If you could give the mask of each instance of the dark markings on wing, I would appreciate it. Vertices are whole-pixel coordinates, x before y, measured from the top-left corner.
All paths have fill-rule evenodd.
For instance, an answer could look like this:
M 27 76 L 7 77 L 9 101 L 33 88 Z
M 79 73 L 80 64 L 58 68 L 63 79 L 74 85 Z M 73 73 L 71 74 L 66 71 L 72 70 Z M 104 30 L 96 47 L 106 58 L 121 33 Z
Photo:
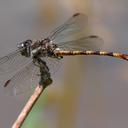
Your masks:
M 77 16 L 80 15 L 80 13 L 76 13 L 72 16 L 75 17 Z
M 6 81 L 4 85 L 4 87 L 7 87 L 11 81 L 10 79 Z

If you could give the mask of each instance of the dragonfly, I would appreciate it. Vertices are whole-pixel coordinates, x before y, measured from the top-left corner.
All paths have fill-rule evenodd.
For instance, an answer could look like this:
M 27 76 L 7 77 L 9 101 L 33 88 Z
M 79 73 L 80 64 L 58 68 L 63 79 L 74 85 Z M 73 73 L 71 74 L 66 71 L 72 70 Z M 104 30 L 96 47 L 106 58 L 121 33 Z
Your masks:
M 100 51 L 100 48 L 103 42 L 103 41 L 99 36 L 95 35 L 89 35 L 81 37 L 77 36 L 77 34 L 86 29 L 88 23 L 88 19 L 86 15 L 82 13 L 76 13 L 71 17 L 64 23 L 51 32 L 47 38 L 42 39 L 34 41 L 30 40 L 30 39 L 23 42 L 17 44 L 17 49 L 14 51 L 5 56 L 0 58 L 0 73 L 1 79 L 0 83 L 7 94 L 12 95 L 17 95 L 29 90 L 33 88 L 38 84 L 43 85 L 45 80 L 49 79 L 51 76 L 51 74 L 57 71 L 61 61 L 62 61 L 64 56 L 71 55 L 99 55 L 115 57 L 123 59 L 128 60 L 128 56 L 125 54 L 109 52 Z M 50 80 L 50 84 L 52 82 L 51 78 Z

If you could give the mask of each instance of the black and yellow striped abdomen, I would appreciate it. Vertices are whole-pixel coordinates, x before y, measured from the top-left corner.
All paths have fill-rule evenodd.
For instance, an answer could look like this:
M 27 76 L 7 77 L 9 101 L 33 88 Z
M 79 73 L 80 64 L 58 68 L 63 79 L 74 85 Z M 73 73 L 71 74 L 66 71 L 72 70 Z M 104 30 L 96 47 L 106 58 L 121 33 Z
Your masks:
M 98 51 L 85 51 L 87 50 L 83 51 L 64 51 L 58 50 L 54 52 L 56 53 L 55 54 L 58 56 L 64 56 L 79 55 L 94 55 L 105 56 L 109 56 L 122 59 L 127 60 L 128 60 L 128 55 L 126 54 L 117 53 L 113 52 Z

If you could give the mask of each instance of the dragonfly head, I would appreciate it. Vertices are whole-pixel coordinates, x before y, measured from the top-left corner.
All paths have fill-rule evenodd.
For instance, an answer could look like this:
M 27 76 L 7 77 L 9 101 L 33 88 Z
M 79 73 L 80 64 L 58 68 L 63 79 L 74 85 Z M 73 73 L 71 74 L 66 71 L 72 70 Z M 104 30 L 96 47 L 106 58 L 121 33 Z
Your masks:
M 27 40 L 23 42 L 22 42 L 17 45 L 18 48 L 21 49 L 25 48 L 29 46 L 31 46 L 32 42 L 31 40 Z
M 21 49 L 21 55 L 25 56 L 26 57 L 30 57 L 31 55 L 31 48 L 32 40 L 27 40 L 23 42 L 22 42 L 17 45 L 18 49 Z

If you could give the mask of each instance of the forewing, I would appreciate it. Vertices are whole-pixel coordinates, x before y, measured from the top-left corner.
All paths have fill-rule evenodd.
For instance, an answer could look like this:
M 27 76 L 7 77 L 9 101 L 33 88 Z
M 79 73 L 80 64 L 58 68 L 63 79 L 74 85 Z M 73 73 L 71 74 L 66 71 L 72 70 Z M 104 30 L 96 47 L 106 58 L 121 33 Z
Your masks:
M 3 86 L 4 90 L 7 95 L 17 95 L 30 90 L 34 87 L 38 85 L 39 81 L 40 76 L 39 78 L 40 73 L 39 68 L 32 63 L 34 62 L 30 62 L 12 77 L 8 80 L 4 82 Z
M 80 32 L 84 29 L 85 29 L 85 26 L 87 26 L 87 16 L 85 14 L 79 13 L 74 14 L 69 20 L 68 20 L 62 25 L 54 30 L 54 32 L 53 30 L 48 38 L 53 41 L 58 42 L 58 41 L 61 42 L 61 40 L 66 38 L 67 40 L 68 36 L 70 36 Z
M 15 71 L 21 67 L 22 66 L 29 62 L 31 59 L 32 58 L 28 58 L 24 56 L 22 56 L 20 51 L 22 50 L 20 49 L 21 50 L 17 50 L 5 56 L 0 58 L 0 75 L 5 75 L 3 74 L 9 73 Z

